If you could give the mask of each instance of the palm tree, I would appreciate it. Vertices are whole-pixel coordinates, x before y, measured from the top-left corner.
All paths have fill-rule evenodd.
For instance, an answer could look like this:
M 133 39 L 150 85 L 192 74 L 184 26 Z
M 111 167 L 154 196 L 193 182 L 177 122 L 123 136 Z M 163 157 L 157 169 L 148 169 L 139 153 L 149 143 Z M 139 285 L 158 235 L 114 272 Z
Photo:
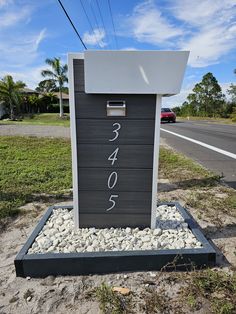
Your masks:
M 10 110 L 10 118 L 14 120 L 14 108 L 19 105 L 20 99 L 19 95 L 20 95 L 21 88 L 22 89 L 27 85 L 21 81 L 16 81 L 15 83 L 12 77 L 13 76 L 7 75 L 0 80 L 0 99 L 4 101 L 7 106 L 9 106 Z
M 49 69 L 43 70 L 41 73 L 43 77 L 48 77 L 58 85 L 59 93 L 60 117 L 64 116 L 63 115 L 63 111 L 62 94 L 62 89 L 65 82 L 68 82 L 67 74 L 68 68 L 66 64 L 64 65 L 61 64 L 60 59 L 61 58 L 56 58 L 52 59 L 46 59 L 45 62 L 49 65 L 51 66 L 51 70 Z

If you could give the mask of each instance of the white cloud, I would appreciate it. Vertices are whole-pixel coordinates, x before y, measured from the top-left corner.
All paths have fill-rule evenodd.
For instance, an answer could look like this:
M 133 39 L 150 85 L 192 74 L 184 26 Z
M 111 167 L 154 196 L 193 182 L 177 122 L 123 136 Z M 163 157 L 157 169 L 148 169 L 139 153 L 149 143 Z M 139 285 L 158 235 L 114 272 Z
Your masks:
M 186 50 L 190 50 L 190 54 L 189 63 L 192 67 L 204 67 L 209 65 L 218 63 L 223 56 L 228 54 L 232 49 L 236 48 L 236 33 L 231 32 L 230 29 L 224 26 L 219 26 L 207 29 L 202 29 L 200 32 L 193 36 L 184 43 L 182 44 L 181 49 Z
M 145 0 L 134 7 L 132 13 L 124 18 L 125 32 L 119 34 L 122 36 L 127 36 L 132 37 L 140 42 L 151 44 L 159 48 L 170 48 L 178 50 L 190 50 L 190 55 L 189 64 L 193 67 L 205 67 L 219 62 L 236 48 L 236 4 L 235 0 L 166 0 L 164 5 L 155 3 L 154 0 Z
M 209 65 L 218 63 L 220 59 L 236 48 L 236 20 L 235 22 L 236 11 L 235 0 L 195 0 L 191 1 L 185 0 L 180 1 L 178 0 L 172 8 L 175 17 L 186 23 L 186 28 L 192 29 L 191 35 L 179 40 L 179 48 L 185 50 L 190 50 L 190 55 L 189 64 L 194 67 L 204 67 Z
M 45 63 L 44 65 L 42 65 L 34 67 L 25 67 L 18 72 L 19 71 L 7 71 L 9 70 L 0 71 L 0 77 L 2 77 L 6 75 L 11 75 L 14 79 L 15 80 L 21 80 L 26 83 L 29 88 L 35 88 L 38 84 L 43 78 L 41 75 L 41 71 L 45 69 L 46 67 Z
M 83 36 L 83 40 L 85 44 L 93 46 L 98 45 L 102 48 L 106 46 L 107 45 L 104 41 L 105 37 L 105 31 L 102 29 L 94 29 L 93 33 L 85 32 Z
M 14 37 L 9 36 L 6 40 L 0 40 L 0 53 L 1 55 L 0 64 L 8 65 L 8 67 L 22 67 L 26 66 L 30 64 L 37 59 L 39 53 L 38 51 L 39 45 L 46 35 L 46 29 L 42 29 L 39 33 L 31 35 L 25 35 L 21 37 L 12 36 Z
M 235 5 L 235 0 L 190 0 L 192 1 L 186 0 L 173 0 L 169 3 L 171 3 L 170 8 L 173 13 L 175 17 L 190 24 L 190 25 L 201 26 L 206 25 L 210 22 L 210 25 L 215 24 L 220 24 L 232 19 L 234 16 L 234 10 L 232 10 Z
M 139 49 L 132 47 L 125 47 L 120 50 L 124 51 L 136 51 Z
M 180 93 L 174 96 L 168 97 L 163 97 L 162 106 L 163 107 L 167 107 L 172 108 L 176 106 L 181 106 L 186 99 L 189 94 L 192 90 L 191 88 L 189 89 L 182 89 Z
M 183 31 L 178 27 L 170 23 L 163 15 L 152 0 L 147 0 L 140 4 L 135 7 L 131 16 L 129 16 L 127 22 L 128 22 L 127 29 L 131 28 L 132 36 L 136 38 L 138 41 L 143 42 L 149 43 L 155 45 L 160 44 L 167 43 L 167 41 L 181 35 Z
M 12 0 L 0 0 L 0 8 L 10 4 L 14 1 Z
M 5 12 L 0 15 L 0 28 L 4 28 L 14 26 L 18 23 L 22 21 L 28 21 L 29 18 L 31 13 L 31 9 L 29 7 L 25 7 L 20 10 L 16 10 L 8 11 Z

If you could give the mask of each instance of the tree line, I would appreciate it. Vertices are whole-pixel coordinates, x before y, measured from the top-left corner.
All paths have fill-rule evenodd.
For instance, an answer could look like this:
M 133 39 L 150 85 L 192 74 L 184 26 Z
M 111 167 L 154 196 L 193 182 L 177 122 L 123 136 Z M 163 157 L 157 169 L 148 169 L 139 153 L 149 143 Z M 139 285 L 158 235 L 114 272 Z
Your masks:
M 34 113 L 49 112 L 52 108 L 52 104 L 56 104 L 58 102 L 58 98 L 55 96 L 55 92 L 59 92 L 59 107 L 60 117 L 63 117 L 64 112 L 63 107 L 62 93 L 68 93 L 68 87 L 63 86 L 68 80 L 67 74 L 68 68 L 66 64 L 62 64 L 59 58 L 54 58 L 52 59 L 45 59 L 46 64 L 50 66 L 50 68 L 41 71 L 41 74 L 45 79 L 41 81 L 35 89 L 37 93 L 34 93 L 30 95 L 25 92 L 24 89 L 27 85 L 22 81 L 15 81 L 11 75 L 7 75 L 0 79 L 0 104 L 4 105 L 5 108 L 10 118 L 14 120 L 18 116 L 25 113 Z
M 187 97 L 186 101 L 180 106 L 175 107 L 172 109 L 178 116 L 182 116 L 184 117 L 188 116 L 211 117 L 232 118 L 236 120 L 236 85 L 231 84 L 227 92 L 229 97 L 228 101 L 223 93 L 221 87 L 216 79 L 211 72 L 205 74 L 200 82 L 195 85 L 191 93 Z M 234 72 L 236 75 L 236 68 Z

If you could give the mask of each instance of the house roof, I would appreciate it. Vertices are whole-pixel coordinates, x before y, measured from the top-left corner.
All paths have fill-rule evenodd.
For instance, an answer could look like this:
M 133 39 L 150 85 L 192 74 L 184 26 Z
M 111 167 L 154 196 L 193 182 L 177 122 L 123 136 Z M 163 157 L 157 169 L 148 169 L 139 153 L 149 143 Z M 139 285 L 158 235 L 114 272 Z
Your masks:
M 25 94 L 40 94 L 38 92 L 32 89 L 26 87 L 22 89 L 21 92 Z
M 62 93 L 62 99 L 65 100 L 69 100 L 69 95 L 65 93 Z M 60 95 L 60 94 L 61 93 L 57 92 L 52 93 L 59 99 Z

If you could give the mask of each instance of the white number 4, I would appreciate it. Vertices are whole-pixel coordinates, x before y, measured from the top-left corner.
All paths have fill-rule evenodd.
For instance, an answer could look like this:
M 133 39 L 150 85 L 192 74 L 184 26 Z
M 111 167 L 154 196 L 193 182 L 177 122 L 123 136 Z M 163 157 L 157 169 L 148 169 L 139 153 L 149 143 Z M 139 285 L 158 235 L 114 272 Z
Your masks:
M 108 160 L 112 162 L 111 164 L 114 165 L 114 164 L 117 159 L 117 155 L 119 151 L 119 147 L 117 147 L 113 153 L 112 151 L 112 153 L 108 158 Z
M 116 203 L 114 199 L 112 198 L 118 198 L 118 195 L 111 195 L 109 199 L 110 202 L 112 202 L 112 205 L 107 209 L 106 210 L 106 211 L 110 211 L 111 210 L 115 207 Z

